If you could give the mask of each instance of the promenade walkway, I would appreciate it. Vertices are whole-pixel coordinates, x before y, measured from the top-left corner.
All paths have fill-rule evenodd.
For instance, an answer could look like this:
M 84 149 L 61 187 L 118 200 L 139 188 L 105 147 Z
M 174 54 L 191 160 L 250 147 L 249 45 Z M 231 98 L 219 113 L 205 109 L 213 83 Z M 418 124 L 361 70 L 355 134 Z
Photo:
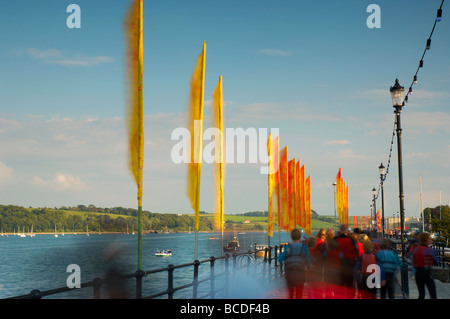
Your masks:
M 289 297 L 287 288 L 286 283 L 284 279 L 280 278 L 275 282 L 273 286 L 273 290 L 267 293 L 267 298 L 272 299 L 288 299 Z M 443 282 L 439 280 L 435 279 L 436 290 L 438 299 L 450 299 L 450 282 Z M 408 272 L 409 288 L 409 299 L 418 299 L 419 293 L 415 281 L 412 269 L 410 268 Z M 395 299 L 403 299 L 403 296 L 401 288 L 400 272 L 398 272 L 396 278 L 395 295 Z M 311 291 L 315 288 L 310 286 L 312 285 L 307 283 L 306 282 L 303 297 L 305 299 L 311 299 Z M 427 288 L 425 288 L 426 292 L 425 299 L 430 299 L 430 296 L 428 292 Z M 377 299 L 380 299 L 380 295 L 377 290 Z

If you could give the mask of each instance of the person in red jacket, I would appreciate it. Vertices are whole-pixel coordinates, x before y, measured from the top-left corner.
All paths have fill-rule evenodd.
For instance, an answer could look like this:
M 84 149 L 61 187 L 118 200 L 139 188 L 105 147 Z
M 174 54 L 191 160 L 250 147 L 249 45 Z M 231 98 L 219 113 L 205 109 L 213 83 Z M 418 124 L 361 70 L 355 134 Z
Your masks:
M 427 286 L 431 299 L 437 299 L 436 288 L 431 272 L 431 267 L 435 265 L 438 261 L 434 249 L 429 247 L 432 241 L 430 234 L 426 232 L 424 232 L 419 235 L 419 244 L 412 252 L 413 267 L 415 268 L 415 277 L 416 283 L 419 293 L 419 299 L 425 299 L 425 286 Z
M 349 235 L 349 231 L 347 225 L 341 223 L 339 235 L 334 238 L 337 242 L 339 251 L 343 254 L 341 278 L 342 280 L 341 284 L 348 289 L 345 291 L 351 292 L 353 287 L 354 280 L 354 276 L 353 272 L 358 254 L 358 249 L 355 242 Z M 348 295 L 349 300 L 354 296 Z

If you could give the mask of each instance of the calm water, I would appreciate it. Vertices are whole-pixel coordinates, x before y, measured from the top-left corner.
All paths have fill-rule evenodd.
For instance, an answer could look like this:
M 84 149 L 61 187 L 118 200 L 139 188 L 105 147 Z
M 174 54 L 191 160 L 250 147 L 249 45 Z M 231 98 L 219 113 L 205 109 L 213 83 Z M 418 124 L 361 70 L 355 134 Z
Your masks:
M 115 268 L 126 274 L 134 273 L 137 268 L 137 235 L 125 234 L 92 234 L 88 237 L 84 234 L 72 235 L 67 234 L 56 238 L 52 235 L 39 235 L 23 238 L 16 236 L 0 237 L 0 299 L 29 293 L 32 289 L 38 289 L 42 291 L 66 286 L 66 281 L 70 273 L 66 272 L 68 264 L 79 264 L 81 271 L 81 282 L 87 282 L 97 277 L 103 278 L 108 269 Z M 166 267 L 170 264 L 177 265 L 193 262 L 194 258 L 195 233 L 178 233 L 176 234 L 145 234 L 142 238 L 142 269 L 148 270 Z M 221 255 L 221 245 L 220 234 L 215 233 L 198 233 L 198 260 Z M 167 286 L 167 272 L 144 277 L 143 281 L 144 295 L 165 290 Z M 251 249 L 254 243 L 267 244 L 268 239 L 266 233 L 237 233 L 242 248 Z M 191 282 L 193 277 L 193 267 L 175 270 L 175 286 Z M 75 290 L 52 298 L 92 298 L 92 288 Z M 281 233 L 281 238 L 277 232 L 271 240 L 271 245 L 278 244 L 280 239 L 285 243 L 288 239 L 288 233 Z M 155 257 L 154 252 L 159 249 L 170 249 L 174 254 L 170 257 Z M 209 264 L 204 263 L 200 268 L 200 277 L 209 275 Z M 188 292 L 176 292 L 175 298 L 189 297 Z M 224 245 L 233 238 L 233 234 L 224 234 Z M 131 293 L 134 294 L 134 280 L 129 280 Z M 220 239 L 210 239 L 211 235 Z

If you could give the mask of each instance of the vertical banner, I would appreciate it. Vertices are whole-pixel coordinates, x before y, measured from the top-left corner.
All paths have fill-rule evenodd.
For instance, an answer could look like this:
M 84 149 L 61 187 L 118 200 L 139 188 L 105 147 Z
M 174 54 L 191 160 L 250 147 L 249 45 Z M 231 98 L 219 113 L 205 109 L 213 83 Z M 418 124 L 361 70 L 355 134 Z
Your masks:
M 197 64 L 191 78 L 190 99 L 188 115 L 188 125 L 191 137 L 190 146 L 190 153 L 187 176 L 187 195 L 195 214 L 195 244 L 194 259 L 197 259 L 198 243 L 199 217 L 200 193 L 201 170 L 202 152 L 203 128 L 204 87 L 205 71 L 205 62 L 206 44 L 203 42 L 203 49 L 197 60 Z
M 215 200 L 214 223 L 215 229 L 223 234 L 224 214 L 223 189 L 224 185 L 224 154 L 223 131 L 223 91 L 222 76 L 219 76 L 219 81 L 213 93 L 213 111 L 212 113 L 214 121 L 214 127 L 218 129 L 220 136 L 216 141 L 214 173 L 215 179 Z
M 300 207 L 301 219 L 301 223 L 299 226 L 305 229 L 306 227 L 306 201 L 305 180 L 305 167 L 306 166 L 302 165 L 300 171 Z
M 279 149 L 278 143 L 279 137 L 277 137 L 272 141 L 270 132 L 267 143 L 269 163 L 268 186 L 268 236 L 273 238 L 273 228 L 275 220 L 277 220 L 278 216 L 278 196 L 279 192 L 278 187 L 278 163 Z
M 279 186 L 280 200 L 279 223 L 279 227 L 284 230 L 289 231 L 289 209 L 288 178 L 288 147 L 286 146 L 280 151 L 279 162 L 280 160 L 279 167 Z
M 310 176 L 308 176 L 305 181 L 305 199 L 306 219 L 306 233 L 311 236 L 312 234 L 311 214 L 311 191 Z
M 300 194 L 301 193 L 300 182 L 301 167 L 300 163 L 300 159 L 299 159 L 296 164 L 295 171 L 295 214 L 296 220 L 295 224 L 301 227 L 302 223 L 301 218 Z
M 295 178 L 296 174 L 295 170 L 296 166 L 296 159 L 294 158 L 288 162 L 288 198 L 289 220 L 289 230 L 296 228 L 296 209 L 295 204 L 296 190 L 295 186 L 296 186 Z
M 128 160 L 129 168 L 134 178 L 137 185 L 138 215 L 138 269 L 141 270 L 142 258 L 142 199 L 143 165 L 144 143 L 143 120 L 143 18 L 143 4 L 142 0 L 135 0 L 131 5 L 125 21 L 125 29 L 127 38 L 128 48 L 127 56 L 128 60 L 129 90 L 128 117 L 128 124 L 129 155 Z
M 378 209 L 376 216 L 377 225 L 377 229 L 381 231 L 381 220 L 380 213 L 380 209 Z
M 203 129 L 203 117 L 204 95 L 205 54 L 206 49 L 206 45 L 204 42 L 202 51 L 197 60 L 197 64 L 192 76 L 191 81 L 189 112 L 189 128 L 191 136 L 190 153 L 190 160 L 188 164 L 187 189 L 187 194 L 195 214 L 195 230 L 198 231 L 199 225 L 200 184 L 202 151 Z

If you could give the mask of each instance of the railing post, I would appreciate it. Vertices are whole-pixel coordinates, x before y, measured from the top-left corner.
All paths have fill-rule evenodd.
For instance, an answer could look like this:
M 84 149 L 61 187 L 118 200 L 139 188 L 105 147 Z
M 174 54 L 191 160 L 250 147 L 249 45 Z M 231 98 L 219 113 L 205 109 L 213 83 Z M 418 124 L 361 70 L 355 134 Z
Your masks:
M 275 245 L 274 256 L 275 254 L 274 258 L 275 262 L 275 277 L 278 277 L 278 270 L 277 272 L 278 266 L 278 252 L 279 246 L 277 245 Z
M 272 275 L 271 258 L 271 251 L 272 247 L 269 246 L 265 253 L 265 258 L 267 261 L 267 254 L 268 256 L 268 278 L 270 282 L 272 279 Z
M 255 241 L 254 245 L 255 259 L 256 261 L 257 255 L 258 251 L 257 253 L 257 248 L 256 247 L 257 243 Z
M 194 272 L 193 289 L 193 299 L 197 299 L 198 285 L 198 271 L 200 263 L 199 260 L 195 260 L 194 263 Z
M 174 265 L 170 264 L 169 266 L 168 264 L 168 299 L 173 299 L 174 290 L 173 287 L 173 273 L 175 268 Z
M 237 255 L 235 252 L 232 254 L 233 260 L 233 270 L 236 270 L 237 262 Z
M 211 299 L 214 299 L 215 297 L 215 274 L 214 267 L 216 258 L 213 256 L 211 256 L 210 259 L 210 293 Z
M 33 290 L 29 293 L 32 295 L 31 299 L 42 299 L 42 294 L 40 290 L 36 289 Z
M 93 280 L 94 286 L 93 285 L 94 291 L 94 299 L 100 299 L 101 294 L 101 290 L 102 280 L 100 278 L 96 278 Z
M 136 299 L 142 299 L 142 279 L 145 274 L 145 272 L 141 270 L 137 270 L 135 274 L 136 280 Z
M 229 285 L 229 254 L 225 254 L 225 286 L 224 290 L 225 292 L 225 296 L 228 296 L 229 289 L 228 291 Z

